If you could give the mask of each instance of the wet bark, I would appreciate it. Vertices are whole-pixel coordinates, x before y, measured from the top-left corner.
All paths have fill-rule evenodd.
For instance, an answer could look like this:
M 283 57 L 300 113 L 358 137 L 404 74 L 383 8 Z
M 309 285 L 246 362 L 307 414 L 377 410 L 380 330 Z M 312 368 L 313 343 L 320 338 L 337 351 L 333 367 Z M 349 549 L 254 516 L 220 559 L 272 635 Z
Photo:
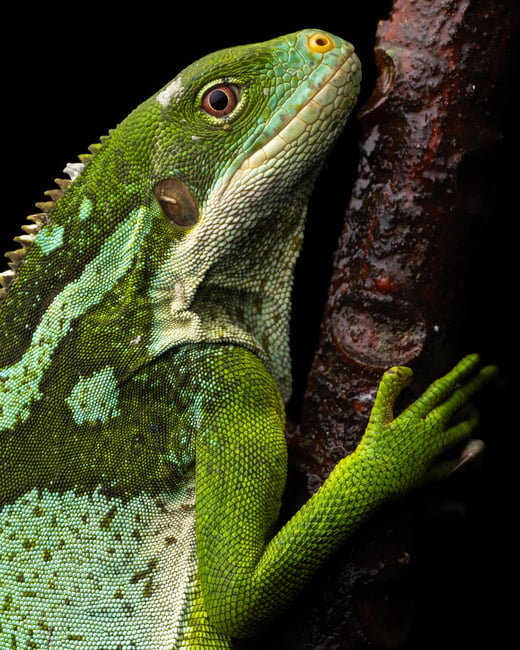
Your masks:
M 363 131 L 358 172 L 335 260 L 319 344 L 309 378 L 300 426 L 289 435 L 297 475 L 305 480 L 304 496 L 316 490 L 336 462 L 354 449 L 363 433 L 382 371 L 393 365 L 411 365 L 415 372 L 415 393 L 471 349 L 464 349 L 462 325 L 467 278 L 482 220 L 494 215 L 497 165 L 508 104 L 513 99 L 510 85 L 519 15 L 517 4 L 506 1 L 490 3 L 467 0 L 433 0 L 426 2 L 396 0 L 389 20 L 379 23 L 375 54 L 380 73 L 376 89 L 359 113 Z M 289 628 L 277 629 L 267 647 L 304 649 L 394 648 L 404 643 L 413 614 L 413 570 L 417 554 L 417 512 L 412 499 L 403 504 L 387 508 L 361 531 L 351 545 L 332 560 L 298 605 Z

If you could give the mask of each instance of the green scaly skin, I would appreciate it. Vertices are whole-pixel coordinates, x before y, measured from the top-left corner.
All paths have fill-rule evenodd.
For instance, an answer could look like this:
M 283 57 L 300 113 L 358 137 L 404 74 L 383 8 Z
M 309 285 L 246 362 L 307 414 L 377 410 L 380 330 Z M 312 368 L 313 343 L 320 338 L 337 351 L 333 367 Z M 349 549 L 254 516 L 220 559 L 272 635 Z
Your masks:
M 470 356 L 394 420 L 391 405 L 412 374 L 400 367 L 384 374 L 367 432 L 355 453 L 339 462 L 324 486 L 272 537 L 286 478 L 284 401 L 290 394 L 288 324 L 293 266 L 300 247 L 306 203 L 323 159 L 340 132 L 357 97 L 361 71 L 351 45 L 328 33 L 307 30 L 261 44 L 230 49 L 200 59 L 137 109 L 103 141 L 85 167 L 69 166 L 75 178 L 49 214 L 37 215 L 20 240 L 23 248 L 11 254 L 13 268 L 0 275 L 3 297 L 0 307 L 0 647 L 80 650 L 232 648 L 232 638 L 254 634 L 264 622 L 279 614 L 326 558 L 381 502 L 405 493 L 428 479 L 438 454 L 469 435 L 477 423 L 474 416 L 450 428 L 447 420 L 493 374 L 489 368 L 475 374 L 479 359 Z

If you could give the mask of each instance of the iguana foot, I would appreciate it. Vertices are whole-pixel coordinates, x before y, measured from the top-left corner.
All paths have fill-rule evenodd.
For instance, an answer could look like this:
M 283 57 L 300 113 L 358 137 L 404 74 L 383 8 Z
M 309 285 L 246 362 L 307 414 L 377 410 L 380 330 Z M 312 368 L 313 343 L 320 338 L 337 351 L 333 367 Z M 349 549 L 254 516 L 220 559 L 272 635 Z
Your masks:
M 367 429 L 361 444 L 363 455 L 381 465 L 381 471 L 389 473 L 391 477 L 390 484 L 397 493 L 402 493 L 419 483 L 446 475 L 467 464 L 483 451 L 483 442 L 470 439 L 458 459 L 436 463 L 441 454 L 455 445 L 467 439 L 478 424 L 478 412 L 472 408 L 459 420 L 454 423 L 453 418 L 470 399 L 478 391 L 496 375 L 497 370 L 493 365 L 478 369 L 480 361 L 478 355 L 469 355 L 463 359 L 447 374 L 430 385 L 420 397 L 395 418 L 393 412 L 395 400 L 404 388 L 410 384 L 414 374 L 410 368 L 394 367 L 385 372 L 381 381 Z

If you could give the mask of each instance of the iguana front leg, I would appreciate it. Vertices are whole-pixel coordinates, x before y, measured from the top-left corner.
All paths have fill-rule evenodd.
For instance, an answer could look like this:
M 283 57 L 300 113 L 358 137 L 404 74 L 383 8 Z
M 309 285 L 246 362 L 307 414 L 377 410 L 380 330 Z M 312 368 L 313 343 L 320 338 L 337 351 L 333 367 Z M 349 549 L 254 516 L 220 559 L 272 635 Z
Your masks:
M 225 355 L 224 370 L 213 366 L 210 372 L 218 377 L 219 394 L 204 413 L 204 422 L 197 444 L 197 542 L 202 590 L 209 619 L 217 628 L 232 636 L 247 636 L 266 620 L 279 614 L 326 558 L 339 547 L 358 525 L 383 502 L 403 494 L 427 480 L 440 454 L 469 436 L 478 422 L 474 414 L 452 426 L 450 419 L 494 374 L 494 368 L 488 367 L 478 371 L 479 360 L 475 355 L 467 357 L 398 416 L 392 415 L 395 399 L 412 378 L 412 370 L 403 367 L 390 369 L 383 376 L 366 432 L 356 451 L 339 462 L 321 487 L 297 513 L 269 540 L 269 535 L 278 511 L 285 478 L 284 420 L 271 379 L 258 359 L 246 352 L 235 350 Z

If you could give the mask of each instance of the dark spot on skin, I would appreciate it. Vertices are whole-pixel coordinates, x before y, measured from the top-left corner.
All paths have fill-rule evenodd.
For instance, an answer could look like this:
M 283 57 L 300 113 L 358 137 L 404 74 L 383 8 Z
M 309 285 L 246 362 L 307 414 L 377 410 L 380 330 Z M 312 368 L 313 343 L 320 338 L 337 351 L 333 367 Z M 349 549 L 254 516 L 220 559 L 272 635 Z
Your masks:
M 154 570 L 157 566 L 157 560 L 153 559 L 148 562 L 147 568 L 134 574 L 130 580 L 131 583 L 134 584 L 148 577 Z
M 107 513 L 103 518 L 100 523 L 100 528 L 103 529 L 109 529 L 115 516 L 117 511 L 117 509 L 114 505 Z

